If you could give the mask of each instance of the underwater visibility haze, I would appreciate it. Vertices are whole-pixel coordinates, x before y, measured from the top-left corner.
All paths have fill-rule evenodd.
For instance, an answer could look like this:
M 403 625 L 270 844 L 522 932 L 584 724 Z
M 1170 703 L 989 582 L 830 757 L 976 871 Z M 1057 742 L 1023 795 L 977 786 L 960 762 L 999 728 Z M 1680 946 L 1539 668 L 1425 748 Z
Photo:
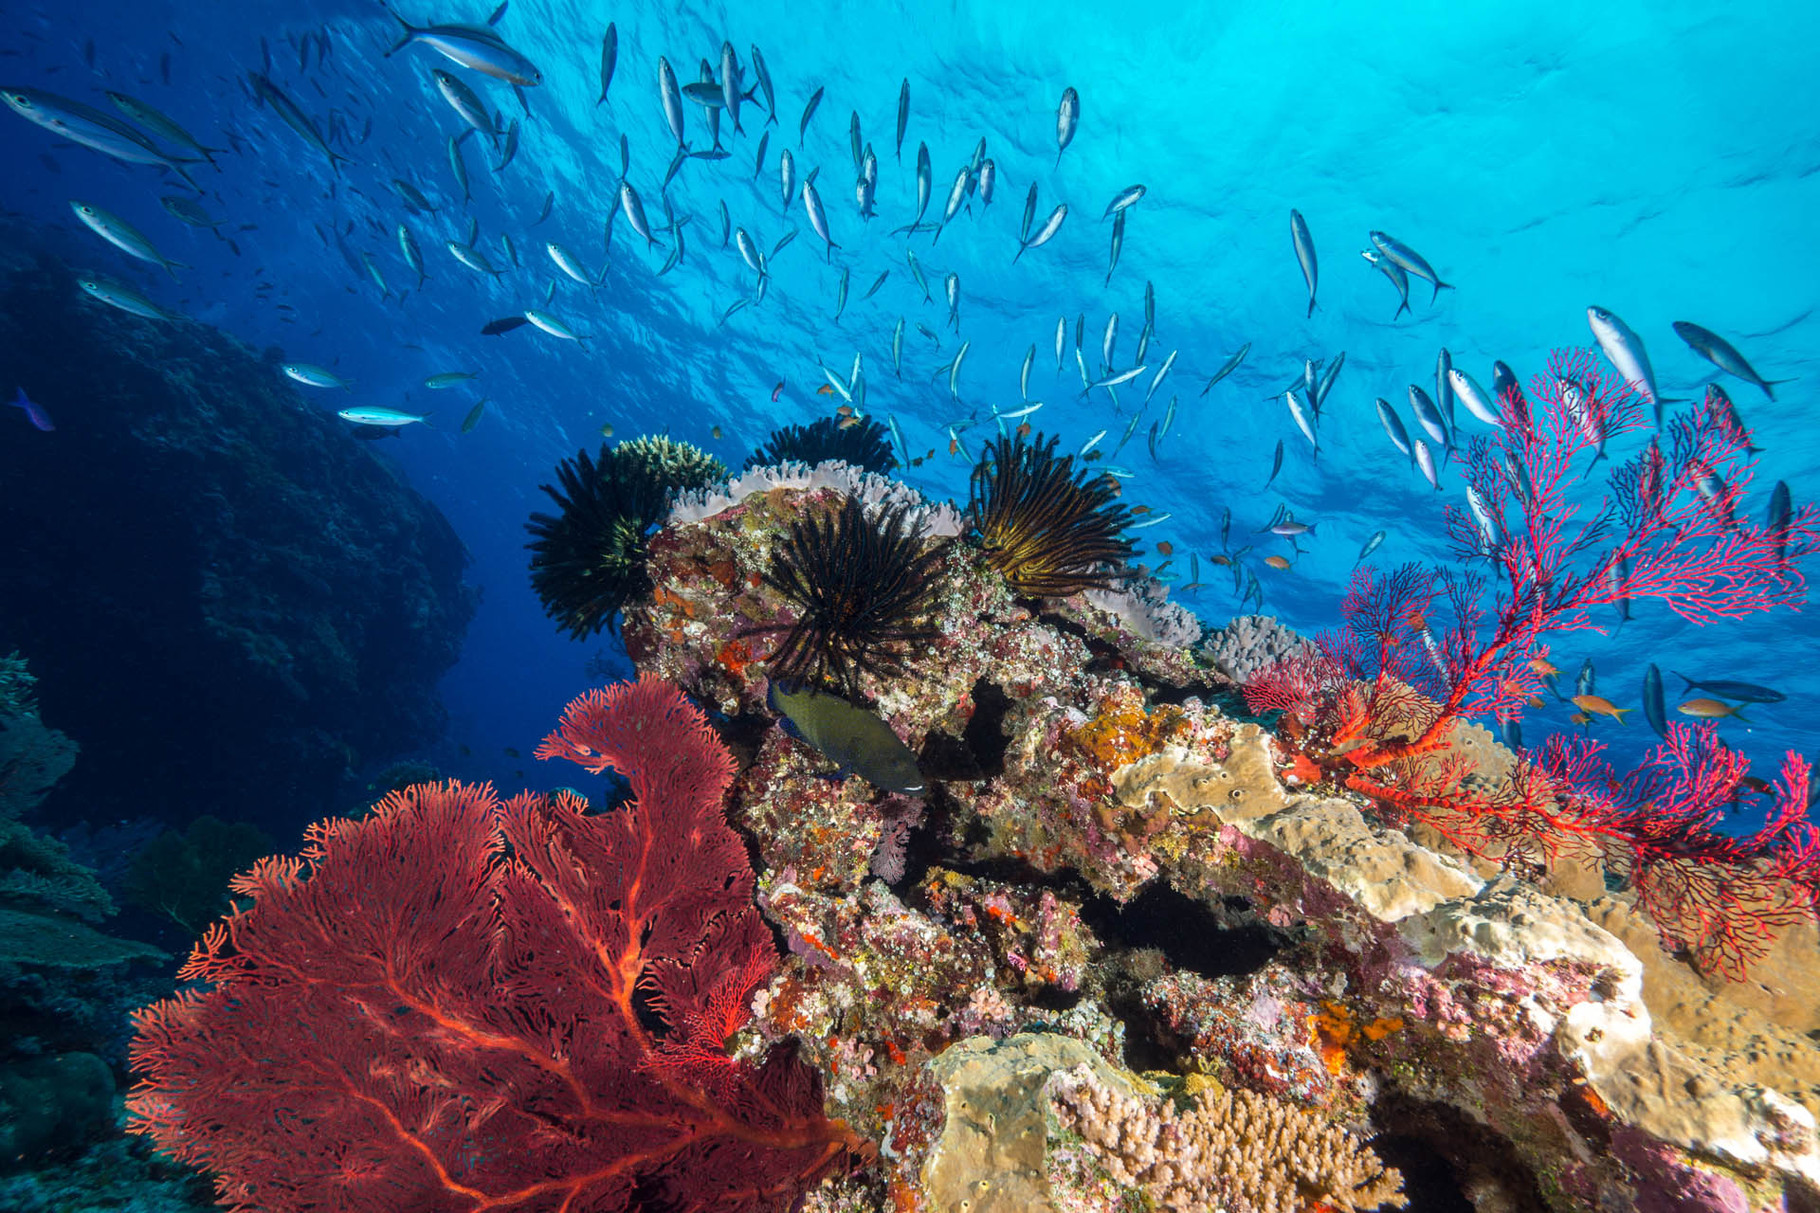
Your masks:
M 1820 1197 L 1820 831 L 1810 824 L 1820 724 L 1820 633 L 1807 600 L 1819 486 L 1820 80 L 1809 4 L 734 5 L 41 3 L 24 0 L 0 40 L 0 838 L 0 1207 L 464 1209 L 1811 1208 Z M 1036 1162 L 1001 1124 L 1043 1134 Z

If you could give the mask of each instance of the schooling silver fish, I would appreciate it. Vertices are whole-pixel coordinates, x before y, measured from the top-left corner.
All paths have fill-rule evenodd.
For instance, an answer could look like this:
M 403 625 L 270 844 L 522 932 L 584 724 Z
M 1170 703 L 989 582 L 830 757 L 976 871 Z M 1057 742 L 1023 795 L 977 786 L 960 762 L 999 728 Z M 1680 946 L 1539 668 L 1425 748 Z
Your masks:
M 1667 738 L 1667 727 L 1662 680 L 1657 666 L 1651 663 L 1646 670 L 1642 691 L 1643 707 L 1647 721 L 1658 735 Z
M 905 76 L 900 87 L 896 121 L 896 158 L 901 164 L 901 151 L 909 117 L 910 89 L 909 79 Z
M 1425 259 L 1408 246 L 1383 232 L 1374 230 L 1368 234 L 1373 245 L 1387 258 L 1409 273 L 1431 282 L 1433 289 L 1432 304 L 1440 289 L 1454 289 L 1452 284 L 1440 280 L 1437 273 Z
M 1400 419 L 1389 402 L 1382 398 L 1377 398 L 1376 405 L 1380 421 L 1387 435 L 1398 450 L 1413 460 L 1415 456 L 1407 433 Z
M 1759 387 L 1773 401 L 1772 386 L 1791 381 L 1786 379 L 1771 381 L 1763 379 L 1731 344 L 1713 332 L 1691 322 L 1675 321 L 1673 327 L 1676 333 L 1698 354 L 1720 368 Z
M 186 264 L 169 259 L 162 255 L 141 232 L 122 219 L 91 204 L 71 200 L 69 205 L 76 216 L 82 223 L 111 244 L 133 257 L 160 265 L 175 279 L 177 268 L 189 268 Z
M 686 119 L 683 107 L 683 99 L 676 75 L 664 56 L 660 56 L 658 61 L 660 96 L 666 121 L 679 149 L 686 148 Z
M 831 255 L 833 248 L 840 247 L 832 239 L 825 210 L 813 184 L 805 182 L 802 190 L 805 208 L 813 230 L 825 242 L 827 259 L 831 264 Z
M 1232 355 L 1228 359 L 1210 379 L 1200 395 L 1205 397 L 1213 386 L 1226 377 L 1242 363 L 1248 353 L 1251 343 L 1247 341 Z
M 1062 154 L 1071 143 L 1077 130 L 1080 117 L 1080 102 L 1077 90 L 1071 86 L 1064 89 L 1058 108 L 1057 123 L 1058 150 L 1056 162 L 1058 166 Z
M 647 239 L 648 247 L 656 243 L 648 222 L 641 200 L 629 181 L 622 180 L 619 191 L 621 208 L 637 234 Z
M 1316 295 L 1318 280 L 1318 263 L 1316 253 L 1307 224 L 1298 210 L 1291 209 L 1292 242 L 1297 261 L 1306 282 L 1309 294 L 1306 318 L 1311 318 L 1316 305 Z
M 1681 402 L 1678 398 L 1659 398 L 1652 369 L 1642 339 L 1618 317 L 1607 309 L 1594 305 L 1587 308 L 1589 324 L 1600 348 L 1627 383 L 1653 410 L 1656 429 L 1661 429 L 1664 404 Z
M 464 25 L 442 25 L 414 26 L 393 12 L 403 29 L 400 39 L 384 54 L 388 57 L 414 43 L 424 43 L 457 64 L 521 87 L 539 85 L 543 79 L 539 69 L 490 29 Z
M 183 166 L 184 162 L 161 151 L 143 133 L 111 116 L 84 104 L 36 89 L 9 86 L 0 90 L 0 98 L 21 117 L 74 142 L 128 163 L 159 165 L 177 174 L 193 188 L 200 190 Z
M 1368 262 L 1381 271 L 1398 291 L 1400 300 L 1399 306 L 1392 318 L 1393 323 L 1406 311 L 1410 310 L 1408 295 L 1409 286 L 1407 273 L 1400 265 L 1373 250 L 1364 250 L 1361 254 Z
M 1026 242 L 1020 242 L 1019 252 L 1013 256 L 1014 265 L 1024 251 L 1042 246 L 1055 236 L 1067 216 L 1068 209 L 1065 203 L 1056 207 L 1037 232 Z
M 1419 423 L 1437 445 L 1446 448 L 1451 446 L 1448 430 L 1444 419 L 1427 393 L 1418 385 L 1410 384 L 1408 390 L 1409 403 Z
M 432 69 L 432 75 L 439 92 L 451 107 L 469 126 L 497 144 L 497 132 L 491 115 L 482 101 L 466 83 L 440 69 Z

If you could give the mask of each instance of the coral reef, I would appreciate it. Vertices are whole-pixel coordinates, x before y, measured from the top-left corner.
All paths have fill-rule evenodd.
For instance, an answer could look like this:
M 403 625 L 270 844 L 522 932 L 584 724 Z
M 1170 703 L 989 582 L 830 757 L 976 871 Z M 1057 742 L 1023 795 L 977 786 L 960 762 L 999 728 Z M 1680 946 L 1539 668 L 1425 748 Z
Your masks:
M 275 814 L 313 815 L 332 802 L 347 769 L 438 738 L 446 724 L 436 685 L 455 658 L 476 598 L 461 582 L 466 552 L 442 515 L 326 410 L 304 402 L 278 369 L 281 352 L 258 353 L 205 325 L 184 321 L 150 324 L 92 301 L 26 228 L 0 223 L 0 381 L 24 386 L 57 417 L 56 433 L 0 444 L 0 470 L 11 512 L 0 543 L 0 635 L 32 656 L 46 715 L 83 744 L 84 759 L 54 792 L 73 818 L 116 819 L 146 813 L 146 787 L 170 805 L 215 804 L 257 796 Z
M 881 679 L 903 672 L 902 648 L 934 638 L 924 621 L 943 554 L 940 546 L 923 547 L 905 504 L 887 505 L 874 520 L 854 497 L 845 497 L 825 514 L 810 514 L 798 520 L 775 552 L 764 582 L 784 599 L 795 616 L 779 645 L 765 658 L 778 676 L 795 681 L 833 681 L 845 689 L 855 689 L 860 671 Z
M 538 754 L 627 775 L 635 798 L 612 814 L 593 816 L 576 797 L 522 795 L 503 805 L 485 788 L 424 784 L 393 795 L 364 820 L 330 819 L 311 828 L 303 858 L 268 857 L 233 884 L 253 904 L 210 928 L 180 976 L 205 984 L 139 1012 L 132 1057 L 143 1078 L 130 1100 L 134 1130 L 213 1172 L 221 1199 L 279 1212 L 314 1208 L 453 1209 L 499 1204 L 527 1210 L 644 1206 L 686 1209 L 783 1207 L 861 1144 L 846 1128 L 823 1117 L 819 1082 L 786 1045 L 747 1065 L 724 1052 L 775 961 L 770 935 L 751 904 L 752 875 L 739 840 L 720 815 L 733 764 L 697 712 L 672 687 L 647 679 L 576 699 Z
M 1238 684 L 1250 683 L 1263 670 L 1283 662 L 1303 648 L 1307 643 L 1299 634 L 1279 623 L 1273 616 L 1247 615 L 1233 618 L 1224 627 L 1209 630 L 1201 646 L 1201 655 L 1225 677 Z
M 228 822 L 203 814 L 182 831 L 166 830 L 136 853 L 128 867 L 120 889 L 127 902 L 167 918 L 193 936 L 200 935 L 210 921 L 227 911 L 230 879 L 272 850 L 274 841 L 261 829 L 246 822 Z
M 604 444 L 595 458 L 582 451 L 557 466 L 557 485 L 540 486 L 559 508 L 555 516 L 534 512 L 529 519 L 532 585 L 547 613 L 577 640 L 613 626 L 619 613 L 651 590 L 644 568 L 646 532 L 665 516 L 678 490 L 697 489 L 724 476 L 720 462 L 692 447 L 663 438 L 645 437 L 610 448 Z
M 820 418 L 808 425 L 791 425 L 776 430 L 745 462 L 746 469 L 794 461 L 812 466 L 826 462 L 839 462 L 874 473 L 887 474 L 897 469 L 898 461 L 890 447 L 888 430 L 874 419 L 844 418 Z
M 1005 578 L 1019 595 L 1064 596 L 1088 588 L 1107 589 L 1134 547 L 1119 535 L 1130 518 L 1125 507 L 1113 505 L 1117 487 L 1105 476 L 1088 479 L 1075 473 L 1073 456 L 1055 457 L 1056 437 L 1035 444 L 1018 435 L 1001 437 L 987 446 L 972 474 L 969 516 L 987 562 Z

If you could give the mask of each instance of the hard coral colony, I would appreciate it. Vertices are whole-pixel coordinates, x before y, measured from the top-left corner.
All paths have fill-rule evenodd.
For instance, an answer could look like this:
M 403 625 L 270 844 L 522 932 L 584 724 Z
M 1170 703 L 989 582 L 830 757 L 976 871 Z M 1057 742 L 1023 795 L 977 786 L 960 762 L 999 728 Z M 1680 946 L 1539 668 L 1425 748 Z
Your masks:
M 1132 576 L 1126 513 L 1047 442 L 1000 439 L 975 469 L 966 552 L 923 533 L 924 505 L 829 467 L 741 477 L 744 493 L 682 505 L 618 552 L 657 590 L 621 589 L 641 681 L 578 699 L 539 754 L 629 772 L 632 803 L 599 815 L 568 795 L 512 799 L 453 785 L 397 793 L 368 821 L 317 826 L 303 860 L 267 860 L 236 886 L 254 904 L 211 929 L 186 972 L 211 984 L 141 1017 L 139 1127 L 216 1172 L 224 1196 L 295 1208 L 335 1195 L 350 1207 L 896 1210 L 1365 1209 L 1402 1204 L 1402 1178 L 1368 1140 L 1384 1129 L 1423 1141 L 1486 1197 L 1516 1208 L 1665 1207 L 1697 1187 L 1729 1209 L 1820 1171 L 1820 1049 L 1779 1020 L 1749 1020 L 1811 1084 L 1787 1099 L 1751 1055 L 1681 1039 L 1656 984 L 1722 974 L 1812 937 L 1820 834 L 1805 818 L 1805 765 L 1792 758 L 1764 833 L 1722 843 L 1712 816 L 1745 767 L 1703 727 L 1674 730 L 1662 756 L 1629 777 L 1605 772 L 1579 743 L 1511 754 L 1469 741 L 1471 715 L 1513 710 L 1545 633 L 1583 625 L 1590 605 L 1653 594 L 1699 619 L 1794 602 L 1813 516 L 1798 512 L 1773 535 L 1738 522 L 1689 484 L 1696 459 L 1742 482 L 1716 431 L 1698 421 L 1616 473 L 1619 499 L 1578 528 L 1562 482 L 1586 443 L 1558 391 L 1507 400 L 1504 450 L 1469 448 L 1464 464 L 1482 498 L 1524 518 L 1495 544 L 1456 518 L 1454 532 L 1501 577 L 1489 609 L 1471 581 L 1419 567 L 1360 571 L 1344 606 L 1349 629 L 1251 673 L 1243 691 L 1279 734 L 1227 716 L 1232 680 L 1128 626 L 1084 593 Z M 926 778 L 824 778 L 764 709 L 767 677 L 830 684 L 878 706 L 866 721 L 920 753 Z M 1586 838 L 1601 842 L 1622 895 L 1567 896 L 1551 865 Z M 738 762 L 658 675 L 711 703 Z M 622 539 L 611 526 L 574 531 L 578 568 Z M 1649 915 L 1677 955 L 1647 953 L 1629 914 Z M 763 631 L 786 633 L 770 654 L 726 655 Z M 283 1098 L 312 1118 L 307 1132 L 267 1113 Z M 1623 394 L 1599 387 L 1610 425 L 1627 423 Z

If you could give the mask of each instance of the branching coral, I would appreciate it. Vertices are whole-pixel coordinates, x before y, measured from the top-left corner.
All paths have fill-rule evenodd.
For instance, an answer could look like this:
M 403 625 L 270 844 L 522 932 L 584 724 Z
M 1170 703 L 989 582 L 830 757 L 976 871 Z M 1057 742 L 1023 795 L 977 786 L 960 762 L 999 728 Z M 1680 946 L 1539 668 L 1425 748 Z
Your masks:
M 851 418 L 822 418 L 806 426 L 792 425 L 773 431 L 768 440 L 748 457 L 745 468 L 797 461 L 811 466 L 830 461 L 838 461 L 876 473 L 889 473 L 897 468 L 899 462 L 891 449 L 886 428 L 875 420 Z
M 1137 1189 L 1156 1210 L 1226 1209 L 1231 1213 L 1298 1213 L 1319 1203 L 1338 1213 L 1404 1205 L 1401 1176 L 1348 1132 L 1294 1106 L 1243 1090 L 1202 1091 L 1186 1111 L 1178 1112 L 1173 1103 L 1110 1090 L 1085 1065 L 1053 1077 L 1050 1096 L 1061 1128 L 1081 1136 L 1086 1148 L 1115 1183 Z
M 725 476 L 719 461 L 689 445 L 660 437 L 644 437 L 610 449 L 603 445 L 596 459 L 583 452 L 557 466 L 558 486 L 540 485 L 560 509 L 556 516 L 534 512 L 529 521 L 532 584 L 547 613 L 577 640 L 611 626 L 620 610 L 650 590 L 645 568 L 646 534 L 664 518 L 677 491 L 703 488 Z
M 1591 609 L 1653 597 L 1690 622 L 1703 623 L 1801 603 L 1806 587 L 1788 549 L 1812 550 L 1817 518 L 1811 506 L 1759 528 L 1740 520 L 1738 504 L 1754 462 L 1714 410 L 1695 410 L 1671 423 L 1669 453 L 1655 440 L 1611 474 L 1611 492 L 1584 521 L 1568 490 L 1573 462 L 1640 424 L 1637 401 L 1623 384 L 1606 380 L 1586 352 L 1566 351 L 1534 382 L 1535 404 L 1512 387 L 1502 398 L 1503 436 L 1472 441 L 1462 461 L 1471 511 L 1449 510 L 1448 527 L 1460 559 L 1491 561 L 1494 593 L 1475 577 L 1407 564 L 1388 574 L 1359 570 L 1342 605 L 1346 628 L 1252 678 L 1245 690 L 1253 711 L 1281 709 L 1290 715 L 1284 729 L 1303 767 L 1319 768 L 1400 818 L 1425 820 L 1466 851 L 1515 863 L 1547 858 L 1566 837 L 1593 838 L 1613 853 L 1671 945 L 1687 948 L 1707 969 L 1737 977 L 1764 946 L 1768 928 L 1800 904 L 1813 911 L 1820 879 L 1803 797 L 1778 798 L 1772 825 L 1752 847 L 1739 851 L 1713 827 L 1714 789 L 1733 797 L 1749 764 L 1720 762 L 1713 728 L 1676 733 L 1642 771 L 1623 781 L 1608 771 L 1599 782 L 1581 778 L 1589 757 L 1563 746 L 1521 757 L 1510 777 L 1495 788 L 1465 786 L 1466 762 L 1450 749 L 1456 721 L 1482 712 L 1513 720 L 1537 693 L 1550 633 L 1591 628 Z M 1783 779 L 1793 787 L 1806 764 L 1791 754 Z M 1778 894 L 1762 884 L 1771 873 L 1798 886 Z
M 869 517 L 857 499 L 847 496 L 832 511 L 811 508 L 793 524 L 788 538 L 777 549 L 763 579 L 795 610 L 795 622 L 773 630 L 788 630 L 769 659 L 773 675 L 806 682 L 834 681 L 850 692 L 857 692 L 861 673 L 887 678 L 902 673 L 905 646 L 933 640 L 938 634 L 926 618 L 939 582 L 939 570 L 946 544 L 924 545 L 908 507 L 900 502 L 885 506 L 876 518 Z
M 1126 508 L 1111 504 L 1117 492 L 1103 477 L 1091 479 L 1075 474 L 1073 456 L 1056 457 L 1054 436 L 1037 446 L 1018 436 L 1003 436 L 988 446 L 972 473 L 969 510 L 972 526 L 989 565 L 1002 574 L 1017 593 L 1032 596 L 1063 596 L 1090 588 L 1109 589 L 1134 547 L 1120 535 L 1130 518 Z

